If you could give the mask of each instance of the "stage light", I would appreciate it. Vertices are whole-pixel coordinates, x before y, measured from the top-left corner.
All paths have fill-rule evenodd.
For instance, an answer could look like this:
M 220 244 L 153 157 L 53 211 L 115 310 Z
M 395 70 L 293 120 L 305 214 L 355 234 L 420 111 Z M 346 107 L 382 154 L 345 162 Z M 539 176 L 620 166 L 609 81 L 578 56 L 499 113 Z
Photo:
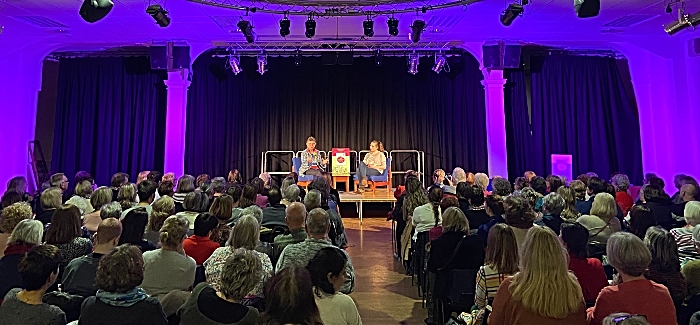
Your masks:
M 309 17 L 305 23 L 305 29 L 306 27 L 305 35 L 307 38 L 311 38 L 315 36 L 316 25 L 316 21 L 314 20 L 312 15 L 309 15 Z
M 168 11 L 162 8 L 162 6 L 158 4 L 154 4 L 147 7 L 146 12 L 153 17 L 157 24 L 161 27 L 166 27 L 170 24 L 171 20 L 168 16 Z
M 235 56 L 236 55 L 231 54 L 230 56 L 229 54 L 229 64 L 234 75 L 237 75 L 244 70 L 240 67 L 240 58 Z
M 412 25 L 411 27 L 412 31 L 409 35 L 409 39 L 415 43 L 419 42 L 420 40 L 421 35 L 426 25 L 425 21 L 421 20 L 415 20 Z
M 301 66 L 302 62 L 302 57 L 299 50 L 297 50 L 294 58 L 295 58 L 294 64 L 296 65 L 294 66 Z
M 388 19 L 387 23 L 389 31 L 389 34 L 393 36 L 397 36 L 399 34 L 398 25 L 398 20 L 392 17 Z
M 370 17 L 367 17 L 367 20 L 363 21 L 364 36 L 369 37 L 370 37 L 374 36 L 374 32 L 373 28 L 374 24 L 373 19 L 372 21 Z
M 90 23 L 96 22 L 102 19 L 110 12 L 114 5 L 111 0 L 85 0 L 82 5 L 79 11 L 80 16 L 86 21 Z
M 665 12 L 670 14 L 671 12 L 672 14 L 673 10 L 670 3 L 666 6 Z
M 255 36 L 253 32 L 253 28 L 254 28 L 250 22 L 245 20 L 242 20 L 237 23 L 237 26 L 245 38 L 248 43 L 253 43 L 255 39 Z
M 420 56 L 416 53 L 410 53 L 408 57 L 408 65 L 409 67 L 408 72 L 414 75 L 418 73 L 419 57 Z
M 261 54 L 257 56 L 257 67 L 258 65 L 257 72 L 258 72 L 262 75 L 264 75 L 264 73 L 268 71 L 267 66 L 267 56 L 263 54 Z
M 433 67 L 432 70 L 438 74 L 442 71 L 446 64 L 446 58 L 444 55 L 440 54 L 436 54 L 435 57 L 435 62 Z M 447 71 L 445 72 L 450 72 L 448 71 Z
M 377 50 L 375 56 L 375 65 L 377 66 L 381 66 L 382 64 L 382 55 L 380 51 L 381 50 Z
M 574 5 L 576 13 L 579 18 L 588 18 L 598 16 L 600 12 L 600 0 L 574 0 Z
M 510 26 L 514 20 L 524 12 L 523 6 L 519 4 L 515 3 L 511 3 L 513 4 L 509 4 L 508 8 L 501 13 L 500 18 L 501 23 L 505 26 Z
M 286 16 L 279 22 L 280 30 L 280 35 L 283 37 L 290 35 L 290 21 Z
M 700 11 L 690 15 L 686 14 L 685 15 L 682 10 L 679 13 L 679 19 L 668 24 L 664 25 L 664 29 L 669 35 L 673 35 L 691 26 L 695 27 L 700 25 Z

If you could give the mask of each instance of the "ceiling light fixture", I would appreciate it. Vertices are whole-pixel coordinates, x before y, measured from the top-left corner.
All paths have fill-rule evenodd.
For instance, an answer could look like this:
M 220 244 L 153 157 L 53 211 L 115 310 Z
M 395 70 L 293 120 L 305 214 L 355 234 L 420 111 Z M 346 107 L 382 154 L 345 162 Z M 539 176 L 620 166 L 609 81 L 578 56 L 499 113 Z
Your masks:
M 432 70 L 433 71 L 438 74 L 439 74 L 444 68 L 445 72 L 449 72 L 449 66 L 447 66 L 446 57 L 441 53 L 435 55 L 435 62 L 433 67 Z
M 579 18 L 588 18 L 598 16 L 600 12 L 600 0 L 574 0 L 574 5 L 576 13 Z
M 377 66 L 381 66 L 382 64 L 382 58 L 383 58 L 380 50 L 379 49 L 376 51 L 375 58 L 375 65 Z
M 158 4 L 154 4 L 147 7 L 146 12 L 153 17 L 157 24 L 161 27 L 166 27 L 170 24 L 171 20 L 168 16 L 168 12 L 162 6 Z
M 234 75 L 238 75 L 239 73 L 243 71 L 243 70 L 240 65 L 240 57 L 235 56 L 235 53 L 229 55 L 229 62 L 228 60 L 231 69 L 234 74 Z
M 679 19 L 668 24 L 664 25 L 664 29 L 669 35 L 673 35 L 689 27 L 695 27 L 700 25 L 700 11 L 689 15 L 684 13 L 681 8 L 679 11 Z
M 290 21 L 286 15 L 285 15 L 283 19 L 279 21 L 280 31 L 280 35 L 283 37 L 290 35 Z
M 665 12 L 670 14 L 674 11 L 673 10 L 671 6 L 671 3 L 667 4 L 667 5 L 665 9 Z
M 305 23 L 305 29 L 306 27 L 305 36 L 308 38 L 313 38 L 315 35 L 316 26 L 316 22 L 313 18 L 313 14 L 309 14 L 307 21 Z
M 420 41 L 420 38 L 423 31 L 426 25 L 426 24 L 424 20 L 415 20 L 411 26 L 412 31 L 409 35 L 409 39 L 413 42 L 416 43 Z
M 112 9 L 114 5 L 111 0 L 85 0 L 82 5 L 79 11 L 80 16 L 86 21 L 92 23 L 96 22 L 104 18 Z
M 373 31 L 374 23 L 373 21 L 369 15 L 365 21 L 363 21 L 364 36 L 366 37 L 370 37 L 374 36 L 374 29 Z
M 409 54 L 408 59 L 408 65 L 409 67 L 408 72 L 412 74 L 412 75 L 416 75 L 418 72 L 419 58 L 419 54 L 418 54 L 414 52 L 414 53 Z
M 392 17 L 388 19 L 387 23 L 389 31 L 389 34 L 392 36 L 396 36 L 399 34 L 398 25 L 399 21 L 393 17 Z
M 500 20 L 503 25 L 506 26 L 510 26 L 514 20 L 524 12 L 523 6 L 520 4 L 516 3 L 512 3 L 508 5 L 507 9 L 502 12 L 500 16 Z
M 250 22 L 246 20 L 242 20 L 237 23 L 238 30 L 239 29 L 244 36 L 247 42 L 252 44 L 255 40 L 255 36 L 253 32 L 253 28 L 254 28 Z
M 264 73 L 268 71 L 267 66 L 268 60 L 267 62 L 267 57 L 265 54 L 261 54 L 257 56 L 257 67 L 258 65 L 257 72 L 261 73 L 260 74 L 260 75 L 264 75 Z
M 297 50 L 294 59 L 295 57 L 295 59 L 294 63 L 296 67 L 301 66 L 302 62 L 302 57 L 299 50 Z

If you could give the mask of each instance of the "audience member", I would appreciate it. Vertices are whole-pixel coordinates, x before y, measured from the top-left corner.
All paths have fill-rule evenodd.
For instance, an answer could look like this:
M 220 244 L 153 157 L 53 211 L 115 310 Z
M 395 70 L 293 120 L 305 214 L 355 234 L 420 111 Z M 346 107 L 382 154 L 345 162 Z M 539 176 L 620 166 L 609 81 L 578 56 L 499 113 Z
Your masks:
M 197 265 L 202 265 L 220 245 L 219 243 L 211 240 L 210 237 L 214 230 L 219 224 L 217 219 L 209 213 L 202 213 L 195 219 L 194 234 L 184 239 L 182 245 L 185 253 L 194 259 Z
M 118 202 L 118 194 L 120 187 L 128 183 L 129 175 L 125 173 L 119 172 L 120 173 L 115 173 L 112 177 L 110 182 L 112 193 L 112 201 L 117 202 Z
M 102 186 L 96 189 L 91 195 L 90 200 L 91 205 L 94 209 L 94 211 L 90 213 L 85 214 L 83 218 L 83 226 L 91 233 L 96 232 L 99 225 L 102 222 L 103 218 L 101 218 L 102 208 L 112 202 L 112 191 L 107 187 Z M 121 213 L 121 207 L 120 210 Z
M 29 250 L 36 246 L 41 244 L 44 232 L 44 228 L 40 221 L 30 219 L 26 219 L 19 222 L 8 239 L 7 247 L 4 251 L 4 255 L 0 260 L 0 297 L 4 297 L 13 288 L 23 288 L 22 278 L 18 270 L 18 266 L 21 260 Z
M 600 247 L 604 247 L 610 237 L 613 233 L 621 231 L 621 226 L 619 220 L 615 217 L 617 206 L 612 195 L 605 193 L 600 193 L 591 197 L 592 205 L 589 211 L 591 215 L 583 215 L 576 220 L 589 230 L 589 244 L 600 245 Z M 594 183 L 596 179 L 591 179 L 588 184 Z
M 288 234 L 279 235 L 274 238 L 274 242 L 277 246 L 277 250 L 281 251 L 288 245 L 302 242 L 306 240 L 307 236 L 304 225 L 306 220 L 307 212 L 303 204 L 297 202 L 293 202 L 285 209 L 285 222 L 289 230 Z
M 93 187 L 90 181 L 86 180 L 76 184 L 74 192 L 72 197 L 66 201 L 66 204 L 70 204 L 75 206 L 79 208 L 81 216 L 91 213 L 95 210 L 90 201 L 91 196 L 93 193 Z
M 565 222 L 561 224 L 561 240 L 569 255 L 568 269 L 572 271 L 581 286 L 584 299 L 587 305 L 594 305 L 596 299 L 601 290 L 608 285 L 607 277 L 602 265 L 601 261 L 595 258 L 588 258 L 587 244 L 589 233 L 587 229 L 578 223 Z
M 211 237 L 210 235 L 211 240 L 217 243 L 221 246 L 225 246 L 231 232 L 231 227 L 227 224 L 232 216 L 234 201 L 232 197 L 227 194 L 225 194 L 214 198 L 212 205 L 209 210 L 209 213 L 213 215 L 219 222 L 212 232 Z
M 140 286 L 144 278 L 144 262 L 141 251 L 136 247 L 129 245 L 120 245 L 102 258 L 99 262 L 95 279 L 98 290 L 95 296 L 88 297 L 83 303 L 79 323 L 83 324 L 110 325 L 134 325 L 138 324 L 149 325 L 167 324 L 167 320 L 160 303 L 156 297 L 150 297 Z
M 700 310 L 700 259 L 694 259 L 692 260 L 688 260 L 682 265 L 681 272 L 687 284 L 687 294 L 684 301 L 680 306 L 676 306 L 677 317 L 679 324 L 684 324 L 688 323 L 693 313 Z M 696 244 L 696 250 L 700 250 L 700 227 L 695 227 L 693 234 L 693 238 Z
M 514 191 L 518 192 L 527 187 L 529 187 L 529 183 L 528 180 L 524 177 L 519 177 L 515 179 L 514 184 Z
M 536 192 L 542 196 L 546 195 L 547 193 L 547 185 L 546 181 L 543 177 L 535 176 L 529 180 L 530 187 Z M 535 207 L 538 208 L 538 206 Z
M 574 221 L 580 217 L 580 214 L 576 208 L 576 195 L 574 191 L 571 187 L 567 186 L 562 186 L 555 192 L 561 196 L 565 203 L 565 206 L 560 216 L 563 220 L 570 221 Z
M 191 257 L 186 255 L 183 245 L 183 241 L 186 237 L 189 226 L 187 219 L 179 216 L 171 216 L 166 219 L 160 231 L 160 236 L 161 248 L 143 253 L 144 266 L 142 288 L 149 295 L 161 298 L 173 290 L 189 291 L 194 283 L 196 264 L 195 260 Z
M 480 238 L 481 238 L 483 243 L 487 242 L 488 233 L 493 226 L 499 223 L 505 223 L 504 215 L 505 213 L 504 206 L 504 202 L 501 196 L 495 194 L 491 194 L 485 198 L 485 210 L 490 219 L 489 223 L 479 226 L 477 233 Z
M 615 313 L 610 315 L 603 320 L 602 325 L 650 325 L 646 318 L 646 316 L 642 315 L 634 315 L 626 313 Z
M 95 243 L 94 248 L 92 253 L 79 257 L 75 258 L 69 262 L 64 271 L 62 277 L 62 291 L 71 294 L 86 297 L 95 295 L 97 291 L 95 279 L 99 262 L 102 257 L 117 247 L 122 230 L 121 222 L 114 218 L 108 218 L 101 222 L 93 239 Z
M 52 222 L 48 226 L 45 237 L 45 243 L 54 245 L 58 247 L 60 251 L 60 262 L 61 274 L 66 265 L 73 259 L 90 253 L 93 249 L 93 244 L 89 239 L 81 237 L 83 233 L 81 229 L 81 224 L 80 211 L 76 206 L 66 204 L 57 209 L 54 214 Z
M 413 239 L 414 243 L 418 238 L 419 234 L 428 232 L 431 228 L 441 224 L 441 213 L 439 206 L 441 200 L 443 196 L 443 192 L 441 188 L 437 186 L 430 187 L 428 198 L 429 202 L 416 208 L 413 213 L 411 219 L 412 223 L 415 228 Z
M 188 193 L 185 197 L 182 205 L 183 209 L 182 211 L 176 213 L 177 216 L 181 216 L 188 220 L 190 227 L 190 234 L 194 227 L 194 221 L 201 212 L 206 212 L 201 210 L 205 196 L 201 192 L 197 191 L 193 191 Z M 177 212 L 177 200 L 175 200 L 175 206 Z
M 267 193 L 268 189 L 266 186 L 266 181 L 259 177 L 252 180 L 249 184 L 255 189 L 256 193 L 255 200 L 253 200 L 254 204 L 260 207 L 261 209 L 266 207 L 268 203 Z
M 558 235 L 560 231 L 561 225 L 564 220 L 562 219 L 561 214 L 565 207 L 565 202 L 563 198 L 555 192 L 547 194 L 543 199 L 542 204 L 542 210 L 543 214 L 542 219 L 543 224 L 551 229 Z
M 663 188 L 656 185 L 648 184 L 642 191 L 643 200 L 642 204 L 650 209 L 654 216 L 658 225 L 668 230 L 672 229 L 675 223 L 674 219 L 673 219 L 669 208 L 670 204 L 670 200 L 666 197 L 667 195 L 663 192 Z
M 138 189 L 137 193 L 138 195 L 139 203 L 133 207 L 122 211 L 122 218 L 126 216 L 127 213 L 133 209 L 141 207 L 145 208 L 149 216 L 151 215 L 152 211 L 152 205 L 155 199 L 155 195 L 157 188 L 157 184 L 149 180 L 145 180 L 138 184 Z
M 22 195 L 16 192 L 6 192 L 0 199 L 0 210 L 1 210 L 13 204 L 18 202 L 22 202 Z
M 652 258 L 651 254 L 642 240 L 632 234 L 623 232 L 617 232 L 610 237 L 607 243 L 606 251 L 610 265 L 615 268 L 618 274 L 613 281 L 613 285 L 603 288 L 597 298 L 595 306 L 587 309 L 589 324 L 596 325 L 601 324 L 603 319 L 612 313 L 622 311 L 634 314 L 643 314 L 651 324 L 676 324 L 675 309 L 673 302 L 668 290 L 665 286 L 646 279 L 643 274 L 651 262 Z
M 147 252 L 156 249 L 156 246 L 152 243 L 144 239 L 144 231 L 148 222 L 148 215 L 145 208 L 138 208 L 130 211 L 121 221 L 123 229 L 119 241 L 119 245 L 126 244 L 130 244 L 138 246 L 142 252 Z
M 647 279 L 663 285 L 668 289 L 676 306 L 680 306 L 686 295 L 687 289 L 685 280 L 680 272 L 681 268 L 680 261 L 678 255 L 678 249 L 675 241 L 672 235 L 667 231 L 659 227 L 651 227 L 647 230 L 644 242 L 651 254 L 652 259 L 650 264 L 643 276 Z
M 525 240 L 526 235 L 529 229 L 533 227 L 533 223 L 537 215 L 527 201 L 522 196 L 508 196 L 504 203 L 504 219 L 507 224 L 512 227 L 519 250 L 522 250 L 522 246 Z
M 37 213 L 35 219 L 41 221 L 45 225 L 51 223 L 54 212 L 62 205 L 62 193 L 60 189 L 53 187 L 43 191 L 40 198 L 40 202 L 42 209 L 41 213 Z
M 43 302 L 43 297 L 46 292 L 56 281 L 58 277 L 58 266 L 61 260 L 59 249 L 52 245 L 40 245 L 32 248 L 20 259 L 17 269 L 22 278 L 23 288 L 14 288 L 5 295 L 0 310 L 0 324 L 57 325 L 66 324 L 66 315 L 61 309 Z
M 466 197 L 469 201 L 469 205 L 466 210 L 462 210 L 469 221 L 470 228 L 476 230 L 481 226 L 489 222 L 491 218 L 486 211 L 486 207 L 484 204 L 485 199 L 484 195 L 485 191 L 481 187 L 476 185 L 473 185 L 466 188 Z
M 681 228 L 675 228 L 670 231 L 670 233 L 674 238 L 678 247 L 678 254 L 681 259 L 698 259 L 700 256 L 696 251 L 694 242 L 692 238 L 693 229 L 694 229 L 696 225 L 700 224 L 700 202 L 696 201 L 692 201 L 686 203 L 683 213 L 686 225 Z
M 195 179 L 192 175 L 185 174 L 179 178 L 177 184 L 177 188 L 173 196 L 175 203 L 177 213 L 185 211 L 184 205 L 184 201 L 187 195 L 194 192 L 196 188 L 195 183 Z M 195 215 L 192 219 L 192 222 L 194 219 Z M 197 203 L 201 203 L 201 201 Z
M 575 276 L 567 271 L 567 254 L 556 235 L 551 229 L 535 226 L 530 229 L 522 246 L 520 257 L 520 270 L 511 278 L 506 278 L 500 286 L 495 296 L 493 304 L 493 310 L 489 318 L 489 325 L 532 324 L 544 325 L 549 324 L 586 325 L 585 305 L 582 294 L 582 290 Z
M 615 189 L 615 200 L 618 205 L 622 211 L 622 215 L 626 215 L 634 204 L 633 198 L 631 196 L 628 192 L 629 187 L 630 183 L 628 176 L 624 174 L 619 173 L 612 176 L 611 183 Z
M 594 200 L 595 195 L 606 192 L 607 188 L 606 184 L 604 180 L 598 177 L 591 177 L 588 181 L 587 186 L 587 190 L 586 194 L 590 197 L 585 201 L 577 202 L 576 207 L 579 212 L 583 215 L 590 214 Z M 577 184 L 573 191 L 579 190 L 579 185 Z M 577 193 L 577 199 L 579 196 L 578 191 Z M 571 186 L 574 187 L 573 183 Z
M 400 248 L 401 259 L 409 275 L 412 271 L 409 261 L 410 261 L 410 253 L 412 245 L 412 239 L 414 228 L 412 220 L 415 209 L 429 202 L 421 182 L 417 177 L 410 177 L 406 179 L 406 196 L 402 202 L 401 213 L 405 226 L 401 234 L 400 241 Z
M 136 200 L 137 198 L 136 185 L 133 183 L 126 183 L 120 187 L 118 193 L 116 202 L 119 202 L 122 208 L 122 211 L 132 208 L 137 204 Z
M 243 305 L 243 301 L 247 294 L 257 286 L 263 276 L 263 268 L 259 258 L 250 250 L 237 250 L 223 263 L 219 289 L 214 289 L 206 283 L 201 283 L 196 286 L 191 295 L 168 324 L 198 325 L 203 324 L 225 324 L 258 325 L 258 312 L 254 307 Z
M 0 211 L 0 258 L 4 257 L 4 252 L 8 244 L 8 240 L 18 223 L 24 220 L 32 218 L 32 213 L 31 206 L 25 202 L 16 202 Z
M 307 264 L 319 250 L 325 247 L 333 247 L 328 238 L 328 234 L 330 227 L 330 220 L 327 212 L 318 208 L 310 211 L 306 220 L 306 230 L 308 237 L 305 241 L 295 244 L 291 244 L 285 247 L 277 261 L 276 270 L 280 270 L 289 266 L 302 266 Z M 348 256 L 348 262 L 346 266 L 346 274 L 344 283 L 340 291 L 346 294 L 350 294 L 354 289 L 355 278 L 354 273 L 354 269 Z M 345 251 L 341 251 L 346 255 Z
M 152 204 L 152 211 L 148 217 L 148 221 L 145 234 L 143 239 L 156 246 L 160 246 L 160 230 L 162 227 L 165 220 L 170 216 L 175 214 L 175 203 L 172 197 L 166 196 L 162 196 Z
M 285 205 L 281 203 L 282 198 L 280 190 L 277 186 L 273 186 L 268 192 L 268 199 L 269 205 L 263 209 L 263 217 L 261 225 L 270 228 L 276 226 L 284 226 L 285 211 L 286 207 Z
M 658 225 L 655 218 L 653 214 L 649 208 L 643 205 L 635 205 L 630 209 L 629 226 L 629 231 L 641 239 L 644 239 L 646 232 L 649 227 L 657 226 Z
M 506 278 L 515 274 L 518 270 L 519 258 L 519 254 L 515 236 L 511 227 L 503 223 L 494 225 L 489 231 L 488 235 L 484 265 L 480 267 L 476 275 L 475 306 L 480 309 L 484 309 L 487 305 L 492 305 L 493 300 L 500 285 Z
M 243 215 L 234 227 L 226 247 L 217 248 L 209 258 L 203 264 L 205 269 L 206 279 L 216 290 L 221 290 L 221 278 L 226 260 L 238 251 L 245 250 L 252 251 L 255 256 L 259 259 L 262 265 L 262 274 L 260 280 L 248 294 L 257 297 L 264 297 L 264 286 L 266 282 L 272 275 L 274 270 L 268 255 L 254 250 L 259 242 L 260 225 L 253 216 Z
M 291 204 L 295 202 L 299 202 L 300 189 L 299 188 L 296 184 L 290 184 L 288 187 L 283 190 L 283 198 L 281 202 L 283 204 L 288 207 Z
M 674 216 L 674 219 L 680 219 L 684 217 L 684 210 L 687 203 L 692 202 L 697 202 L 698 190 L 697 184 L 684 184 L 681 188 L 679 194 L 677 198 L 677 202 L 673 202 L 670 207 L 671 212 Z
M 488 175 L 484 173 L 478 173 L 474 175 L 475 185 L 479 186 L 480 190 L 481 189 L 484 196 L 492 194 L 487 190 L 487 188 L 489 184 L 490 180 Z
M 311 277 L 308 270 L 303 266 L 290 266 L 278 271 L 278 273 L 269 280 L 266 286 L 265 295 L 267 300 L 264 313 L 260 315 L 260 325 L 283 325 L 288 324 L 311 325 L 321 325 L 323 324 L 315 299 Z
M 554 175 L 550 175 L 546 177 L 547 192 L 550 193 L 556 193 L 559 188 L 565 185 L 565 183 L 560 176 Z
M 5 193 L 3 195 L 3 199 L 7 195 L 12 193 L 19 194 L 20 200 L 28 203 L 33 201 L 33 197 L 27 192 L 27 179 L 23 176 L 16 176 L 11 179 L 8 183 Z M 0 208 L 4 208 L 7 206 L 3 206 Z M 17 202 L 13 202 L 9 204 L 16 203 Z
M 500 178 L 494 178 L 492 182 L 493 194 L 496 194 L 502 197 L 506 197 L 510 195 L 512 192 L 511 185 L 509 181 L 507 179 L 498 177 Z
M 324 325 L 361 325 L 362 323 L 358 310 L 352 298 L 340 292 L 340 288 L 344 285 L 346 274 L 345 270 L 348 263 L 348 258 L 345 253 L 336 248 L 330 247 L 326 247 L 319 250 L 309 262 L 307 266 L 314 288 L 314 297 L 320 313 L 321 319 Z
M 173 182 L 171 181 L 167 181 L 163 180 L 165 181 L 160 182 L 158 187 L 157 192 L 160 197 L 168 196 L 172 198 L 174 195 L 174 189 L 175 187 Z

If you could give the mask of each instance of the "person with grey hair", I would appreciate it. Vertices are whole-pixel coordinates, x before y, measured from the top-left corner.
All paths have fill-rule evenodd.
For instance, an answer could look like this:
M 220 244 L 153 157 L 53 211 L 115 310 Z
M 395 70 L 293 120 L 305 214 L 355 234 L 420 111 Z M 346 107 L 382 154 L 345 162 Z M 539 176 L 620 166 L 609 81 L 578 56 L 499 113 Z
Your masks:
M 100 217 L 103 221 L 104 220 L 108 218 L 112 218 L 121 219 L 122 208 L 120 204 L 117 202 L 111 202 L 101 207 L 100 212 Z
M 493 194 L 496 194 L 504 198 L 512 194 L 512 189 L 511 184 L 507 179 L 500 177 L 495 177 L 492 182 Z
M 564 220 L 561 218 L 561 214 L 565 207 L 565 201 L 559 194 L 555 193 L 550 193 L 543 198 L 542 213 L 543 211 L 542 221 L 544 225 L 550 228 L 558 235 L 559 235 L 561 224 Z
M 454 167 L 452 174 L 452 178 L 450 181 L 452 184 L 452 186 L 457 186 L 459 183 L 468 181 L 467 180 L 467 175 L 465 171 L 460 167 L 456 167 L 455 169 Z
M 0 273 L 3 277 L 0 277 L 0 296 L 4 297 L 13 288 L 23 288 L 23 282 L 18 269 L 19 262 L 31 248 L 41 244 L 44 231 L 44 227 L 40 221 L 30 219 L 26 219 L 19 222 L 15 227 L 8 239 L 8 245 L 4 252 L 6 254 L 0 260 Z
M 304 204 L 307 211 L 310 211 L 321 206 L 322 195 L 320 191 L 316 190 L 310 190 L 307 194 L 304 199 Z
M 482 190 L 484 193 L 484 195 L 489 195 L 490 193 L 487 189 L 487 188 L 489 184 L 489 177 L 487 174 L 483 173 L 476 173 L 474 176 L 475 184 L 479 186 Z
M 628 176 L 622 173 L 614 174 L 611 179 L 611 183 L 615 190 L 615 200 L 617 204 L 620 208 L 623 216 L 626 216 L 631 208 L 634 204 L 633 198 L 631 196 L 628 191 L 630 184 Z
M 210 189 L 211 192 L 213 197 L 223 196 L 221 195 L 225 194 L 226 186 L 226 180 L 222 177 L 216 177 L 211 180 Z
M 616 313 L 610 315 L 604 319 L 602 325 L 650 325 L 645 316 L 643 315 L 635 315 L 627 313 Z
M 320 208 L 315 208 L 308 213 L 305 227 L 308 238 L 302 242 L 295 244 L 291 244 L 285 247 L 280 256 L 276 265 L 276 270 L 279 271 L 288 266 L 306 266 L 319 250 L 326 247 L 334 247 L 328 238 L 331 222 L 327 211 Z M 347 262 L 345 270 L 346 274 L 343 285 L 339 291 L 346 294 L 350 294 L 354 290 L 355 278 L 354 268 L 349 257 L 345 251 L 341 250 L 347 257 Z
M 52 187 L 54 187 L 59 188 L 64 193 L 67 189 L 69 184 L 68 179 L 64 174 L 65 173 L 56 173 L 52 175 L 51 174 L 50 180 L 49 180 Z
M 699 259 L 700 255 L 696 251 L 696 241 L 692 237 L 696 226 L 700 224 L 700 202 L 696 201 L 689 201 L 685 206 L 684 213 L 684 217 L 686 225 L 684 227 L 674 228 L 669 232 L 674 238 L 677 244 L 679 254 L 682 260 L 695 259 Z
M 282 190 L 282 194 L 283 198 L 281 202 L 283 204 L 288 207 L 291 203 L 298 202 L 300 193 L 300 191 L 299 187 L 295 184 L 291 184 Z
M 646 279 L 644 273 L 652 259 L 651 253 L 642 240 L 633 234 L 625 232 L 616 232 L 610 236 L 607 242 L 606 249 L 609 264 L 617 270 L 618 274 L 614 279 L 612 285 L 602 289 L 597 298 L 595 306 L 587 309 L 589 324 L 602 324 L 604 318 L 615 312 L 623 310 L 632 314 L 643 314 L 651 324 L 676 324 L 676 310 L 669 291 L 665 286 Z

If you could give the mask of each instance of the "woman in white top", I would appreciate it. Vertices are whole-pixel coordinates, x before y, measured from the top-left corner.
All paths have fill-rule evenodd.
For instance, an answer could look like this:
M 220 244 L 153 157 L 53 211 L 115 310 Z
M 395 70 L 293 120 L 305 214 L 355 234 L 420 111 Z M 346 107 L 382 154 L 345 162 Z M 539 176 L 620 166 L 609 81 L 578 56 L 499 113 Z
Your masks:
M 362 322 L 356 306 L 352 298 L 338 291 L 344 283 L 346 274 L 345 270 L 347 262 L 347 258 L 338 248 L 332 247 L 326 247 L 318 251 L 312 260 L 308 263 L 307 268 L 310 274 L 313 285 L 314 297 L 319 310 L 324 325 L 361 325 Z
M 591 210 L 589 215 L 584 215 L 578 218 L 576 221 L 585 227 L 589 230 L 589 236 L 588 244 L 594 244 L 605 245 L 608 239 L 612 234 L 621 230 L 621 226 L 620 221 L 616 218 L 617 212 L 617 205 L 613 196 L 608 193 L 600 193 L 595 195 Z
M 413 239 L 416 242 L 419 233 L 426 232 L 437 225 L 441 225 L 441 215 L 440 202 L 442 199 L 443 191 L 439 186 L 434 186 L 430 188 L 428 195 L 429 202 L 416 208 L 413 213 L 412 219 L 412 223 L 415 228 Z
M 367 176 L 377 176 L 381 175 L 387 167 L 386 164 L 386 157 L 384 153 L 384 148 L 382 142 L 374 139 L 370 144 L 370 152 L 365 155 L 363 161 L 360 162 L 357 171 L 357 178 L 361 185 L 357 188 L 356 193 L 360 193 L 364 192 L 364 188 L 367 187 Z

